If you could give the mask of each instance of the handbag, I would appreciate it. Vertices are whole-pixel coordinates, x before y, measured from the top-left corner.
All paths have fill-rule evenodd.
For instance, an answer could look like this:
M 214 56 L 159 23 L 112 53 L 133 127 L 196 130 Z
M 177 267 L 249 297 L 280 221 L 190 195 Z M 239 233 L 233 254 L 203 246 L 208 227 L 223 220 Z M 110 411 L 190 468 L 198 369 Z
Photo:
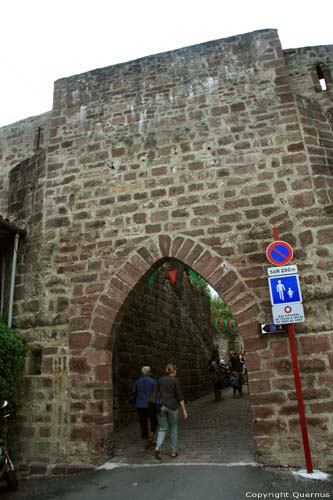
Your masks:
M 153 390 L 148 400 L 148 402 L 152 404 L 156 404 L 157 398 L 157 387 L 156 385 L 153 389 Z

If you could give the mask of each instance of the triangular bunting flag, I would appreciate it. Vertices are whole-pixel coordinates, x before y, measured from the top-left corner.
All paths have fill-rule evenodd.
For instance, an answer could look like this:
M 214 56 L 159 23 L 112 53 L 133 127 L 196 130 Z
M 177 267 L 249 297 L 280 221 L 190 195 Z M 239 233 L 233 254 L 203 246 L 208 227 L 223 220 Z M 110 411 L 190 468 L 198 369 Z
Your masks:
M 177 269 L 171 269 L 167 270 L 169 277 L 171 285 L 174 285 L 176 278 L 177 273 Z
M 191 278 L 195 281 L 198 279 L 198 273 L 193 270 L 194 269 L 189 269 L 188 271 Z
M 148 285 L 151 286 L 153 283 L 155 279 L 157 273 L 156 271 L 150 275 L 147 280 Z

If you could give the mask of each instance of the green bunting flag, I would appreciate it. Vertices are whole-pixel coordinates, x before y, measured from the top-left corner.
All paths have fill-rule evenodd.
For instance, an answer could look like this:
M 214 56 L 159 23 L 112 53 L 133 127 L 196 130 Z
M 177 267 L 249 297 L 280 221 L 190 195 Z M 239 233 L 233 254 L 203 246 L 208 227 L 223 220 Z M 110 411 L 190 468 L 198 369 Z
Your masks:
M 157 273 L 156 271 L 150 275 L 147 280 L 148 285 L 151 286 L 153 283 L 155 279 Z
M 198 279 L 198 273 L 193 270 L 194 269 L 189 269 L 188 272 L 190 277 L 195 281 Z

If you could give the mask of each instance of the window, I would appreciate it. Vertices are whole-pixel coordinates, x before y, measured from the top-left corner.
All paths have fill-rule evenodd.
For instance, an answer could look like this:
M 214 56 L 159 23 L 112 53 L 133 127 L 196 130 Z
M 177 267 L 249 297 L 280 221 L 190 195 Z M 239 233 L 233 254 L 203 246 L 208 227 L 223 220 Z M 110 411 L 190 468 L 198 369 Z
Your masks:
M 322 91 L 326 91 L 327 89 L 327 81 L 325 75 L 325 73 L 320 64 L 317 64 L 316 66 L 316 70 L 320 86 Z

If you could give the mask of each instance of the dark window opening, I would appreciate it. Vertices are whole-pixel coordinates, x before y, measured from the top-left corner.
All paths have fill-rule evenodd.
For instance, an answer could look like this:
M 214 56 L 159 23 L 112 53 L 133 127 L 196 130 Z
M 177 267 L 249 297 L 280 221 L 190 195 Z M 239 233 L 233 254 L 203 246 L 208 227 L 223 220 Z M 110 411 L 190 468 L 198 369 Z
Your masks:
M 316 70 L 320 86 L 322 91 L 326 91 L 327 89 L 327 83 L 324 72 L 321 66 L 322 65 L 317 64 L 316 66 Z
M 30 375 L 39 375 L 41 374 L 42 362 L 42 351 L 40 348 L 32 347 L 27 359 L 27 373 Z

